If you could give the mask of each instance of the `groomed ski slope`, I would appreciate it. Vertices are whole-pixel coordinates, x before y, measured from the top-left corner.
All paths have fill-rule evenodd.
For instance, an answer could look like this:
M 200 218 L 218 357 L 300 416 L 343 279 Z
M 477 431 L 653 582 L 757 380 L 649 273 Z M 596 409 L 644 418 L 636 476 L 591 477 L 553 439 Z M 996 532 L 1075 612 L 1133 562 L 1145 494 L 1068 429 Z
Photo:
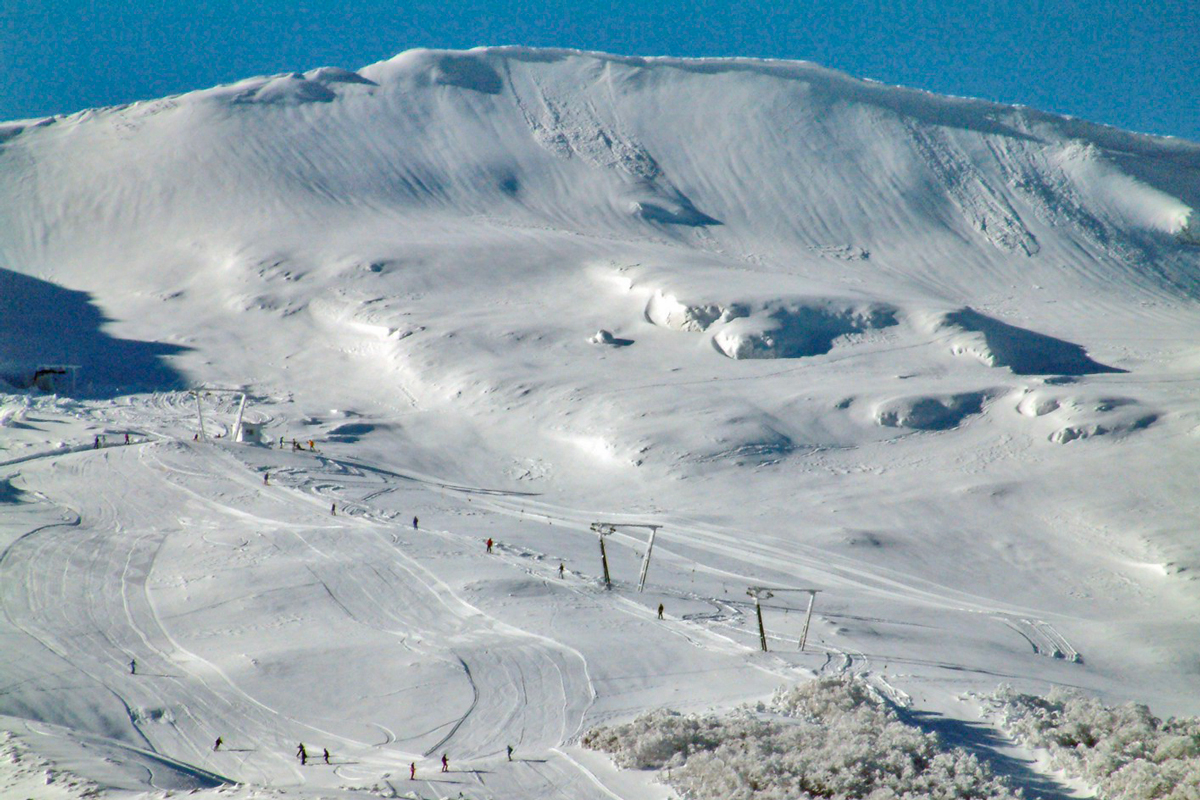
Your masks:
M 584 730 L 665 706 L 688 712 L 730 708 L 816 674 L 859 674 L 886 698 L 986 752 L 1022 786 L 1053 796 L 1067 785 L 990 728 L 975 698 L 1005 682 L 1024 692 L 1076 686 L 1111 702 L 1146 701 L 1158 715 L 1197 714 L 1196 494 L 1198 249 L 1190 210 L 1200 203 L 1200 144 L 1135 135 L 1040 113 L 872 84 L 802 63 L 634 58 L 498 47 L 467 52 L 412 51 L 354 73 L 331 69 L 255 80 L 153 102 L 0 128 L 0 365 L 15 384 L 36 363 L 81 363 L 82 400 L 10 390 L 0 408 L 0 721 L 54 770 L 129 792 L 244 784 L 239 793 L 320 796 L 356 790 L 435 797 L 665 797 L 669 790 L 575 746 Z M 209 438 L 198 441 L 193 386 L 242 387 L 271 447 L 232 443 L 233 395 L 201 394 Z M 661 524 L 645 593 L 635 591 L 646 530 L 628 527 L 606 537 L 615 589 L 603 590 L 594 521 Z M 797 649 L 807 594 L 779 591 L 764 606 L 770 653 L 760 654 L 750 586 L 820 590 L 807 651 Z M 293 755 L 300 741 L 315 758 L 302 768 Z

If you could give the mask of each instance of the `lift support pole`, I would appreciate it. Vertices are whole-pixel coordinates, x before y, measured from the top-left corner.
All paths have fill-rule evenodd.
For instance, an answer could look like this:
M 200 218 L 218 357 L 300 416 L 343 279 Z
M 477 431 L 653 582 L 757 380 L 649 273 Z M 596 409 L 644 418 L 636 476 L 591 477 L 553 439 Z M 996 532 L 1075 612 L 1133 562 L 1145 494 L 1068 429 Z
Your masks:
M 199 427 L 199 436 L 200 440 L 205 440 L 207 439 L 204 426 L 201 405 L 199 391 L 192 391 L 193 394 L 196 401 L 196 405 Z
M 764 652 L 768 651 L 767 641 L 765 631 L 762 614 L 761 605 L 757 595 L 753 598 L 755 599 L 756 613 L 760 637 L 761 650 Z
M 603 572 L 603 577 L 606 590 L 612 590 L 609 568 L 607 560 L 605 544 L 604 540 L 605 532 L 599 532 L 599 545 L 602 562 Z
M 815 600 L 816 591 L 809 591 L 810 596 L 807 609 L 805 622 L 803 628 L 799 644 L 799 650 L 805 651 L 806 642 L 814 604 Z
M 646 581 L 653 547 L 657 531 L 660 526 L 654 525 L 649 526 L 651 533 L 643 560 L 639 578 L 638 593 L 643 592 Z
M 243 419 L 244 412 L 247 400 L 247 395 L 242 393 L 238 409 L 237 417 L 233 432 L 232 439 L 235 441 L 239 441 L 241 436 Z

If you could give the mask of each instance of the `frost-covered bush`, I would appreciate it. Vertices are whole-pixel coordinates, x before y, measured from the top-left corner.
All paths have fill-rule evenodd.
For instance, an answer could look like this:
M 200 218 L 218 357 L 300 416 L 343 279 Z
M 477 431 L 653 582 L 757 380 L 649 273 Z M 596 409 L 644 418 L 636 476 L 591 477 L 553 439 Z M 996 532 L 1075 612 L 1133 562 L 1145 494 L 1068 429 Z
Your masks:
M 588 732 L 584 738 L 584 746 L 613 754 L 615 763 L 623 767 L 641 769 L 654 769 L 682 763 L 694 752 L 712 749 L 719 743 L 721 725 L 716 718 L 684 716 L 671 710 L 659 710 L 646 713 L 630 724 L 611 728 L 601 727 Z M 628 734 L 634 725 L 641 731 L 632 739 Z
M 991 698 L 1003 725 L 1025 744 L 1048 749 L 1054 764 L 1069 774 L 1087 780 L 1095 786 L 1098 797 L 1127 800 L 1200 800 L 1200 718 L 1161 720 L 1153 716 L 1146 706 L 1134 704 L 1112 707 L 1077 692 L 1055 688 L 1045 697 L 1017 693 L 1009 687 L 1003 687 Z
M 869 800 L 956 800 L 1010 798 L 1016 795 L 972 755 L 958 748 L 946 749 L 936 736 L 905 723 L 864 684 L 856 680 L 822 679 L 776 694 L 770 703 L 741 708 L 725 716 L 686 716 L 665 710 L 644 714 L 628 724 L 594 729 L 584 737 L 585 746 L 610 753 L 617 764 L 626 767 L 668 769 L 668 783 L 690 800 L 803 800 L 807 798 L 865 798 Z

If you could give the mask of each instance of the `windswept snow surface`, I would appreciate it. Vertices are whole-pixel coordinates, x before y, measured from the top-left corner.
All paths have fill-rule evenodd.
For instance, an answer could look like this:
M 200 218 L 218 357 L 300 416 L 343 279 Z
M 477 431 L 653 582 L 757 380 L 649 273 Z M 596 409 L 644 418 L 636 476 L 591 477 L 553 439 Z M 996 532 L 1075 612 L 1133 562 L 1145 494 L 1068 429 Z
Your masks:
M 1111 703 L 1144 702 L 1159 716 L 1200 713 L 1198 474 L 1200 144 L 1126 133 L 1038 112 L 872 84 L 804 63 L 624 58 L 576 52 L 499 48 L 457 52 L 415 50 L 355 72 L 330 68 L 248 81 L 157 101 L 0 126 L 0 374 L 10 388 L 0 396 L 0 727 L 0 754 L 27 754 L 0 786 L 48 796 L 189 790 L 233 797 L 336 796 L 663 798 L 671 790 L 577 747 L 583 732 L 661 708 L 720 713 L 817 675 L 852 675 L 1036 795 L 1067 794 L 1066 784 L 993 728 L 973 699 L 1006 682 L 1022 693 L 1069 685 Z M 614 585 L 603 589 L 594 522 L 660 524 L 644 594 L 635 591 L 647 529 L 621 526 L 605 539 Z M 231 442 L 238 396 L 187 388 L 241 388 L 271 447 Z M 79 365 L 75 391 L 57 374 L 58 395 L 25 388 L 45 365 Z M 770 653 L 760 650 L 749 586 L 775 588 L 763 607 Z M 797 649 L 808 595 L 783 589 L 819 589 L 806 651 Z

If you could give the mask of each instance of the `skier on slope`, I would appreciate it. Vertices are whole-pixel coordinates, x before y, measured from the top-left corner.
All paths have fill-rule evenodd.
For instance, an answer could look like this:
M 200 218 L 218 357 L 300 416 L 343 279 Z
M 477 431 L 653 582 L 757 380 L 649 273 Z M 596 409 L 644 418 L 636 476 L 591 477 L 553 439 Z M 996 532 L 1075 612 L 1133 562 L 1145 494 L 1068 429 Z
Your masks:
M 511 762 L 514 749 L 511 745 L 507 745 L 507 760 Z
M 493 543 L 494 545 L 493 539 L 489 537 L 486 541 L 486 550 L 490 555 L 493 551 Z
M 416 771 L 415 762 L 410 762 L 410 780 L 415 780 L 415 773 Z
M 443 773 L 448 772 L 448 756 L 444 753 L 441 760 L 442 764 L 442 768 L 441 770 Z
M 213 748 L 214 751 L 219 751 L 221 746 L 223 743 L 223 739 L 219 736 L 215 741 Z
M 323 758 L 326 765 L 330 764 L 330 754 L 327 748 L 323 748 Z
M 418 517 L 414 516 L 413 521 L 413 529 L 416 530 L 418 529 Z
M 302 765 L 306 765 L 307 759 L 307 752 L 305 747 L 303 743 L 299 743 L 297 753 L 297 757 L 299 758 Z

